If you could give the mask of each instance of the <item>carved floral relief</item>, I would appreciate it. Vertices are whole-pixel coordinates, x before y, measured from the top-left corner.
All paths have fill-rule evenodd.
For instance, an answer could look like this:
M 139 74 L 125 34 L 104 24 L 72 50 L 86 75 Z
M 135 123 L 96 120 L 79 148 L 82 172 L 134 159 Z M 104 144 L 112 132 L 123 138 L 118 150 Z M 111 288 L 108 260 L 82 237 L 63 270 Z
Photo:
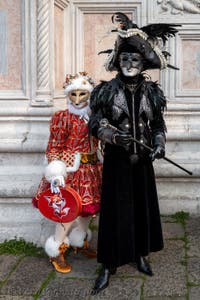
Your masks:
M 169 11 L 173 14 L 180 14 L 187 13 L 196 14 L 200 14 L 200 0 L 157 0 L 157 2 L 160 6 L 163 12 L 165 12 Z

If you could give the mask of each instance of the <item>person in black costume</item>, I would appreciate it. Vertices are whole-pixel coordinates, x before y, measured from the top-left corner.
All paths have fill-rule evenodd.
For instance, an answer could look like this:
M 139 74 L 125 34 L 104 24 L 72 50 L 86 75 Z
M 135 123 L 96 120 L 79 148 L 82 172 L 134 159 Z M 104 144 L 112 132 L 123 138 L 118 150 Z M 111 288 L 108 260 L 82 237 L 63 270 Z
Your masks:
M 117 267 L 130 263 L 136 263 L 138 270 L 150 276 L 154 275 L 150 265 L 145 258 L 149 253 L 163 249 L 163 240 L 157 194 L 154 171 L 152 161 L 156 158 L 162 158 L 165 154 L 165 133 L 166 129 L 163 117 L 163 112 L 166 106 L 166 99 L 158 84 L 147 79 L 142 72 L 148 69 L 156 68 L 161 69 L 167 66 L 166 57 L 160 49 L 153 46 L 144 30 L 132 25 L 129 19 L 128 27 L 122 19 L 123 14 L 119 13 L 113 18 L 118 24 L 118 35 L 114 49 L 110 52 L 106 67 L 108 71 L 117 70 L 118 72 L 115 78 L 109 81 L 100 83 L 93 91 L 91 97 L 91 112 L 89 127 L 91 134 L 100 139 L 104 144 L 104 156 L 102 189 L 98 239 L 97 260 L 103 265 L 91 294 L 96 294 L 108 286 L 110 275 L 116 273 Z M 153 148 L 152 154 L 142 146 L 133 142 L 133 138 Z M 164 36 L 175 35 L 170 31 L 168 26 Z

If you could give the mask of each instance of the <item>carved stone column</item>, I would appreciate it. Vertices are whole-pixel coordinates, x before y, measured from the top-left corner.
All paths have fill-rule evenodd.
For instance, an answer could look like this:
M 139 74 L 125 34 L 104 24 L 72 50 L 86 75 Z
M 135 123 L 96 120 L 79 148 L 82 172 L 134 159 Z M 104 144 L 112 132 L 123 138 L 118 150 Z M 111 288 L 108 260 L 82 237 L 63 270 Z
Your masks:
M 60 7 L 61 9 L 65 9 L 69 3 L 71 1 L 69 0 L 55 0 L 54 2 L 56 6 Z
M 36 61 L 37 59 L 36 68 L 36 91 L 35 96 L 31 104 L 34 106 L 53 106 L 53 0 L 37 0 L 36 5 L 37 16 L 36 21 L 36 38 L 37 42 L 36 51 Z

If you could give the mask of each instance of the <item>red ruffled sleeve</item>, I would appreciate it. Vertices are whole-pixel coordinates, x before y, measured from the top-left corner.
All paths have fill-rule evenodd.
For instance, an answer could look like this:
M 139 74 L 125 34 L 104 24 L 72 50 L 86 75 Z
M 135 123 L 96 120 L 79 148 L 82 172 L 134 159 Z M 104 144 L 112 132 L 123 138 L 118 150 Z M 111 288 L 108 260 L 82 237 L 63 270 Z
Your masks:
M 46 151 L 46 155 L 49 163 L 50 162 L 56 159 L 60 159 L 62 155 L 63 150 L 65 146 L 68 135 L 67 128 L 67 115 L 66 111 L 59 111 L 53 114 L 50 124 L 50 134 L 48 143 Z

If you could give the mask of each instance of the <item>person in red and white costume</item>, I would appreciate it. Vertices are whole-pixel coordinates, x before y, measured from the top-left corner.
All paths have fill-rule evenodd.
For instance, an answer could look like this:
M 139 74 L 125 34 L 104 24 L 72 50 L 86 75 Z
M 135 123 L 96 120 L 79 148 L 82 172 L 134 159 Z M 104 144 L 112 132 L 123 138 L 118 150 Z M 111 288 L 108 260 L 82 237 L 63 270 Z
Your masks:
M 45 250 L 49 257 L 51 262 L 57 271 L 64 273 L 71 271 L 71 267 L 64 257 L 64 253 L 69 246 L 77 247 L 84 249 L 84 253 L 91 258 L 96 254 L 88 249 L 88 242 L 91 238 L 91 233 L 89 226 L 92 216 L 99 212 L 100 206 L 101 175 L 102 171 L 102 165 L 100 157 L 98 154 L 98 140 L 88 134 L 88 123 L 90 111 L 89 104 L 90 95 L 94 87 L 94 82 L 85 72 L 81 72 L 75 75 L 67 75 L 64 87 L 67 100 L 67 109 L 55 112 L 50 123 L 50 134 L 46 152 L 48 163 L 45 171 L 45 175 L 42 179 L 33 202 L 36 206 L 41 193 L 50 188 L 53 193 L 59 193 L 60 187 L 70 186 L 80 195 L 82 204 L 82 210 L 81 214 L 77 219 L 67 223 L 56 223 L 55 233 L 47 239 L 45 246 Z

